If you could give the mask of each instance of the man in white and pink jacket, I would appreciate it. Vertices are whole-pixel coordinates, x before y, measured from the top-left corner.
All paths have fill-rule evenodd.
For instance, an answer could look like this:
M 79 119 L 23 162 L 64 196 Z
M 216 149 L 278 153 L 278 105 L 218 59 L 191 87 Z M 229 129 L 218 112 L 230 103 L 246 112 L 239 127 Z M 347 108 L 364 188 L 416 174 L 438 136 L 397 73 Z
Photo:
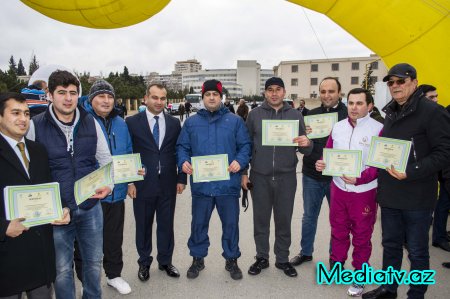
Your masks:
M 352 256 L 352 264 L 355 270 L 361 270 L 364 263 L 368 263 L 372 252 L 371 238 L 376 219 L 377 207 L 376 199 L 377 177 L 377 169 L 366 165 L 372 136 L 378 136 L 382 129 L 383 125 L 370 117 L 369 112 L 373 107 L 373 97 L 367 90 L 360 88 L 354 88 L 348 94 L 348 118 L 340 121 L 335 124 L 327 142 L 326 148 L 353 150 L 361 150 L 363 167 L 360 178 L 349 177 L 345 176 L 340 177 L 334 176 L 330 187 L 330 220 L 332 237 L 330 263 L 332 267 L 336 262 L 345 263 L 350 245 L 350 233 L 352 237 L 352 244 L 354 248 Z M 352 285 L 347 292 L 352 296 L 360 296 L 363 290 L 364 285 Z M 322 172 L 326 165 L 323 160 L 317 160 L 315 169 Z

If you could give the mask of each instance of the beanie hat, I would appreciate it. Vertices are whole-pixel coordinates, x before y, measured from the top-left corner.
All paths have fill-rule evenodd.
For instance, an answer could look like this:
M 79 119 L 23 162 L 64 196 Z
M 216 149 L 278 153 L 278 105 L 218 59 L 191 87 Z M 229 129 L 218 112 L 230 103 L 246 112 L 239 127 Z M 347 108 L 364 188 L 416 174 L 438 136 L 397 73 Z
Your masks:
M 222 98 L 222 93 L 223 87 L 222 89 L 222 84 L 220 81 L 216 80 L 212 79 L 214 80 L 208 80 L 203 83 L 202 90 L 202 98 L 207 91 L 215 91 L 219 92 L 219 93 Z
M 113 86 L 111 84 L 104 80 L 99 80 L 95 81 L 90 90 L 89 95 L 89 101 L 91 102 L 94 97 L 100 94 L 104 94 L 104 93 L 112 95 L 115 99 L 115 94 Z
M 285 87 L 284 83 L 282 79 L 278 77 L 270 77 L 265 83 L 265 89 L 267 90 L 268 87 L 272 85 L 276 85 L 281 87 L 284 88 L 286 88 Z

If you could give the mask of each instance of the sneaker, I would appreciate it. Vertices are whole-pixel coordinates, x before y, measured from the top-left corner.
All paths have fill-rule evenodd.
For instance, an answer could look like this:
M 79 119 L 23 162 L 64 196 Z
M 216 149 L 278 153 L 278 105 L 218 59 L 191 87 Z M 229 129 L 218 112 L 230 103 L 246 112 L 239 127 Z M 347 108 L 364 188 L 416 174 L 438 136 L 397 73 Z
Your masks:
M 192 279 L 196 278 L 199 276 L 199 272 L 205 268 L 204 261 L 204 259 L 202 258 L 198 258 L 194 257 L 193 260 L 192 264 L 188 270 L 187 273 L 187 278 Z
M 131 289 L 128 283 L 121 277 L 117 277 L 112 279 L 107 279 L 107 284 L 112 287 L 116 289 L 119 293 L 125 295 L 125 294 L 129 294 L 131 291 Z
M 248 271 L 248 274 L 252 275 L 256 275 L 260 274 L 261 270 L 269 267 L 269 260 L 261 257 L 255 257 L 256 261 L 255 263 L 251 265 Z
M 364 289 L 364 285 L 353 283 L 348 289 L 347 294 L 350 296 L 354 297 L 358 297 L 362 294 Z
M 232 279 L 237 280 L 242 279 L 242 272 L 240 268 L 238 267 L 237 260 L 236 258 L 232 259 L 228 259 L 226 260 L 225 269 L 229 272 Z

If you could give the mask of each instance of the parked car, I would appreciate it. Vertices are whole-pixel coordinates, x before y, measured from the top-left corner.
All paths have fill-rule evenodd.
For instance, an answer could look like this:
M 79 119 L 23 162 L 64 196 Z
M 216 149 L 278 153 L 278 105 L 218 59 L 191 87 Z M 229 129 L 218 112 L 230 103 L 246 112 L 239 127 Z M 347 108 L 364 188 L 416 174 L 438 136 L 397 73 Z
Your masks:
M 180 105 L 180 103 L 172 103 L 171 103 L 169 108 L 168 106 L 168 110 L 171 115 L 177 115 L 179 114 L 179 110 L 178 112 Z
M 283 101 L 288 103 L 292 108 L 296 108 L 294 106 L 294 101 L 290 99 L 286 98 L 284 99 L 283 100 Z

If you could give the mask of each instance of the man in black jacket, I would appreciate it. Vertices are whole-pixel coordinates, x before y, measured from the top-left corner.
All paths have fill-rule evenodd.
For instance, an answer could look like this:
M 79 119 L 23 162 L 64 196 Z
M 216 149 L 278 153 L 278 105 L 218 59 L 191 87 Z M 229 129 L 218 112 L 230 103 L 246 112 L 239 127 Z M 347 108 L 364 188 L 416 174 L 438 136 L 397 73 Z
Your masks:
M 317 228 L 317 223 L 323 199 L 325 195 L 329 203 L 330 197 L 330 190 L 331 176 L 323 176 L 321 172 L 316 171 L 315 165 L 316 161 L 321 159 L 328 137 L 314 139 L 314 145 L 311 155 L 303 157 L 303 166 L 302 170 L 303 174 L 303 202 L 304 212 L 302 220 L 302 228 L 301 249 L 300 253 L 291 259 L 290 263 L 295 266 L 300 265 L 305 262 L 311 261 L 312 257 L 314 241 Z M 319 86 L 320 97 L 322 105 L 309 111 L 307 115 L 313 115 L 338 112 L 338 121 L 345 119 L 347 116 L 347 107 L 340 101 L 341 86 L 340 82 L 335 78 L 331 77 L 326 77 L 321 82 Z
M 421 271 L 429 269 L 429 229 L 432 212 L 436 203 L 437 193 L 438 171 L 447 166 L 450 160 L 450 117 L 443 107 L 427 99 L 421 90 L 417 88 L 417 74 L 414 67 L 405 63 L 401 63 L 392 67 L 384 79 L 388 86 L 393 99 L 383 109 L 386 115 L 382 137 L 411 141 L 411 149 L 405 173 L 401 173 L 392 167 L 379 170 L 377 200 L 381 208 L 382 241 L 383 249 L 383 271 L 391 267 L 397 271 L 401 270 L 404 241 L 408 244 L 409 258 L 411 265 L 409 269 Z M 388 298 L 396 298 L 398 283 L 384 285 L 363 295 L 363 299 Z M 411 283 L 407 294 L 408 298 L 423 298 L 428 285 Z
M 5 218 L 4 194 L 3 190 L 6 186 L 39 184 L 51 182 L 51 178 L 46 149 L 42 145 L 24 138 L 30 124 L 30 111 L 24 97 L 19 94 L 9 92 L 0 94 L 0 170 L 0 230 L 0 298 L 22 298 L 22 292 L 26 292 L 28 298 L 52 298 L 52 290 L 51 286 L 56 277 L 55 262 L 55 251 L 53 243 L 53 230 L 50 224 L 41 225 L 27 228 L 22 222 L 26 219 L 20 218 L 9 220 Z M 64 211 L 64 219 L 54 224 L 66 224 L 71 220 L 67 207 Z

